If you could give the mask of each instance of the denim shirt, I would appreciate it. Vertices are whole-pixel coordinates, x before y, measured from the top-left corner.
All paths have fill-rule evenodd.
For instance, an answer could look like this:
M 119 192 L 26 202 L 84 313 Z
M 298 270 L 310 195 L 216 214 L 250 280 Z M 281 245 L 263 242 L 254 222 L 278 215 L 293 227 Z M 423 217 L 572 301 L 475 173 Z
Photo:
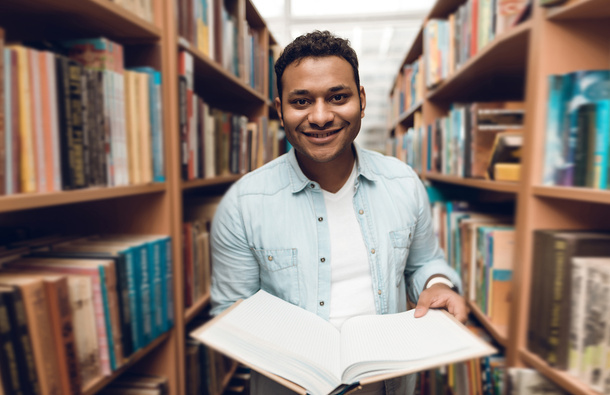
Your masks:
M 319 184 L 308 179 L 299 167 L 294 149 L 243 177 L 228 190 L 217 209 L 211 231 L 212 265 L 211 314 L 217 315 L 241 298 L 247 298 L 261 289 L 312 312 L 325 319 L 329 320 L 331 281 L 331 246 L 323 194 Z M 353 204 L 367 250 L 373 284 L 372 289 L 377 314 L 399 313 L 406 310 L 406 293 L 415 304 L 426 282 L 432 275 L 443 274 L 461 290 L 461 281 L 457 274 L 446 262 L 433 230 L 430 206 L 425 188 L 415 172 L 407 165 L 397 159 L 361 148 L 354 144 L 357 160 L 357 174 Z M 405 393 L 390 391 L 386 393 Z

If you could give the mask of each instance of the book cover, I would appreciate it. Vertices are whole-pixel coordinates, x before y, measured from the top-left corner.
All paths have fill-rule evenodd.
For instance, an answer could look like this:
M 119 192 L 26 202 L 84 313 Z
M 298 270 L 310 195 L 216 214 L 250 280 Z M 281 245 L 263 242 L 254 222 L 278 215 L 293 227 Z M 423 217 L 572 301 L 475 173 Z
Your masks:
M 396 314 L 353 317 L 345 323 L 339 331 L 327 321 L 310 312 L 284 301 L 261 290 L 246 300 L 237 303 L 223 314 L 191 332 L 191 336 L 212 348 L 252 368 L 298 393 L 326 394 L 360 384 L 365 384 L 424 370 L 447 364 L 492 354 L 496 351 L 448 314 L 437 310 L 430 310 L 423 318 L 413 319 L 413 311 Z

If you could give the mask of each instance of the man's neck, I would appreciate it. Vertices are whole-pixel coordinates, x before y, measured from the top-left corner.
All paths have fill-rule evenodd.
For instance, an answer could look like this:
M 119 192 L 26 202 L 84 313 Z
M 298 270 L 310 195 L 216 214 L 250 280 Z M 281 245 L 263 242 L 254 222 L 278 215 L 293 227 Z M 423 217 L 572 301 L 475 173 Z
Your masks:
M 355 160 L 355 154 L 353 144 L 351 149 L 347 149 L 345 153 L 331 162 L 321 163 L 307 161 L 305 164 L 299 157 L 298 151 L 296 153 L 298 163 L 306 177 L 313 181 L 317 182 L 321 188 L 329 192 L 334 193 L 338 192 L 349 178 L 353 168 Z

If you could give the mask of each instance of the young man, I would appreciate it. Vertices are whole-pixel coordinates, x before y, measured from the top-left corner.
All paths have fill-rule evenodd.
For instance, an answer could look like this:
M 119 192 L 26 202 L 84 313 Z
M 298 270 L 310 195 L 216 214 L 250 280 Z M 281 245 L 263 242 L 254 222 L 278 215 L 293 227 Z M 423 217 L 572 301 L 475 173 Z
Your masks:
M 294 148 L 288 153 L 245 176 L 232 186 L 223 198 L 212 224 L 212 314 L 218 314 L 239 299 L 248 297 L 262 289 L 318 315 L 339 327 L 349 317 L 366 314 L 391 314 L 406 310 L 406 292 L 410 300 L 417 303 L 416 317 L 423 316 L 429 308 L 445 308 L 461 321 L 466 321 L 467 309 L 464 299 L 456 292 L 461 286 L 459 277 L 446 263 L 433 231 L 427 194 L 417 175 L 410 167 L 396 159 L 359 148 L 354 142 L 359 131 L 366 104 L 365 92 L 359 81 L 357 56 L 347 41 L 326 32 L 317 31 L 299 37 L 286 47 L 275 66 L 279 96 L 275 104 L 288 139 Z M 362 390 L 362 394 L 411 394 L 414 387 L 414 377 L 409 376 L 378 383 Z M 253 394 L 281 394 L 289 392 L 263 376 L 254 375 L 251 387 Z

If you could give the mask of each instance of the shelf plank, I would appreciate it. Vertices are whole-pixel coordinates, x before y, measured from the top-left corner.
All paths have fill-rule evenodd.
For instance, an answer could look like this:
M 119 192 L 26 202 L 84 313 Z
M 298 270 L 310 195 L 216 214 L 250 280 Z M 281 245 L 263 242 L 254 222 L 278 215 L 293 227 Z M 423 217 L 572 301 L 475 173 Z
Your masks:
M 427 100 L 481 100 L 495 97 L 501 94 L 512 96 L 522 96 L 524 84 L 528 49 L 529 34 L 532 29 L 532 21 L 526 21 L 496 38 L 478 53 L 463 64 L 454 75 L 450 76 L 433 89 L 429 90 Z
M 204 295 L 197 301 L 193 305 L 186 309 L 185 314 L 185 324 L 188 324 L 196 315 L 200 313 L 203 309 L 210 301 L 211 296 L 209 291 Z
M 244 175 L 240 174 L 232 174 L 232 175 L 213 177 L 215 178 L 208 178 L 185 181 L 182 182 L 182 189 L 187 190 L 197 188 L 212 186 L 216 186 L 231 183 L 237 181 Z
M 504 182 L 489 180 L 466 178 L 455 176 L 445 175 L 427 172 L 426 171 L 424 178 L 428 180 L 447 183 L 464 186 L 500 192 L 512 193 L 516 194 L 519 189 L 519 184 L 511 182 Z
M 467 304 L 471 311 L 471 312 L 476 318 L 490 334 L 498 343 L 504 347 L 508 347 L 508 327 L 496 325 L 490 322 L 488 317 L 481 311 L 479 307 L 474 301 L 468 300 Z
M 144 358 L 148 354 L 166 340 L 170 337 L 171 331 L 174 329 L 171 329 L 151 342 L 148 346 L 135 352 L 127 361 L 109 376 L 103 377 L 95 380 L 86 387 L 83 391 L 83 395 L 92 395 L 98 392 L 127 370 L 137 362 Z
M 0 196 L 0 213 L 37 208 L 93 201 L 104 200 L 123 197 L 155 193 L 165 192 L 166 188 L 166 183 L 155 183 L 146 185 L 115 187 L 101 187 L 76 190 L 45 193 L 20 194 Z
M 547 19 L 555 21 L 587 19 L 595 19 L 610 18 L 610 8 L 607 0 L 574 0 L 560 7 L 552 8 L 547 11 Z
M 565 187 L 543 186 L 536 186 L 532 189 L 535 196 L 586 202 L 610 204 L 610 190 L 602 190 L 589 188 L 575 187 Z
M 7 41 L 16 40 L 54 40 L 104 36 L 114 41 L 122 43 L 155 42 L 159 40 L 162 34 L 160 28 L 111 1 L 104 0 L 2 0 L 0 16 L 0 23 L 5 29 L 7 33 Z
M 600 395 L 602 394 L 589 388 L 579 380 L 575 378 L 566 372 L 557 370 L 551 367 L 543 360 L 541 358 L 525 349 L 520 349 L 519 354 L 522 360 L 527 364 L 541 373 L 555 383 L 573 395 Z
M 241 79 L 222 67 L 219 63 L 215 61 L 192 46 L 187 40 L 180 38 L 178 43 L 179 48 L 187 51 L 194 57 L 195 87 L 196 92 L 204 97 L 202 98 L 209 103 L 216 103 L 223 102 L 231 110 L 260 108 L 260 105 L 265 104 L 267 100 L 263 93 L 257 91 L 248 85 L 244 83 Z
M 422 111 L 422 101 L 421 101 L 417 103 L 410 109 L 401 114 L 397 120 L 393 125 L 392 129 L 394 129 L 400 124 L 402 124 L 408 127 L 414 126 L 413 125 L 414 114 L 418 111 Z

